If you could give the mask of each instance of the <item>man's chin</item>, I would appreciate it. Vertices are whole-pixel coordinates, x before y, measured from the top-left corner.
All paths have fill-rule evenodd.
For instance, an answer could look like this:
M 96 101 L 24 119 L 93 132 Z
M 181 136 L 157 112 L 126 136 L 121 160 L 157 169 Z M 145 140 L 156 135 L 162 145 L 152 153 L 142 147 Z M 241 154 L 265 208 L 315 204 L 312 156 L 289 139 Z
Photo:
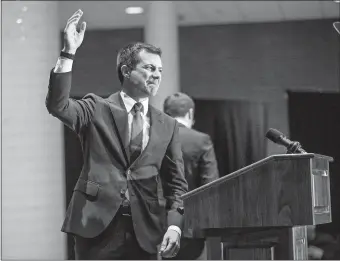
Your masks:
M 145 91 L 146 94 L 151 97 L 156 95 L 158 90 L 158 88 L 156 87 L 154 88 L 149 88 L 146 90 Z
M 157 89 L 151 92 L 151 96 L 154 96 L 152 97 L 156 96 L 158 90 Z

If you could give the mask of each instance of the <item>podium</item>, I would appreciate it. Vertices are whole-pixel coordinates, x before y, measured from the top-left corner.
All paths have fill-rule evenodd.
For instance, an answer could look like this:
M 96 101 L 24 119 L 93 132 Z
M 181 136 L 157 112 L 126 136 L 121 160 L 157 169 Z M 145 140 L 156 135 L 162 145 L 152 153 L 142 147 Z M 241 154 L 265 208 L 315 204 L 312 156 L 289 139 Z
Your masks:
M 329 163 L 333 161 L 331 157 L 310 153 L 305 154 L 291 154 L 273 155 L 191 191 L 182 196 L 185 210 L 185 227 L 193 231 L 197 235 L 203 235 L 206 239 L 208 259 L 253 260 L 257 259 L 264 260 L 299 260 L 308 259 L 307 232 L 307 226 L 331 222 L 330 182 L 329 175 Z

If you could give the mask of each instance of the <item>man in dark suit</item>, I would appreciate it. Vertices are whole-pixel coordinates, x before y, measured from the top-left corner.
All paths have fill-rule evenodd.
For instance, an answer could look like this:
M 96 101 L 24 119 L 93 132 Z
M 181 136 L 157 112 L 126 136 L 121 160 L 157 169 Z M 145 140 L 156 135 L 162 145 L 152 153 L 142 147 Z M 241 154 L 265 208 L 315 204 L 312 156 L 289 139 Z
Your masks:
M 69 19 L 64 32 L 64 47 L 55 67 L 51 72 L 46 103 L 48 111 L 77 133 L 83 150 L 84 164 L 67 211 L 62 230 L 75 236 L 75 254 L 77 259 L 157 259 L 157 247 L 161 242 L 160 253 L 163 257 L 172 257 L 178 252 L 183 222 L 183 202 L 179 197 L 187 191 L 187 183 L 184 176 L 183 159 L 178 134 L 179 127 L 175 120 L 149 105 L 149 97 L 155 95 L 159 87 L 162 71 L 161 50 L 151 45 L 140 43 L 129 44 L 118 52 L 117 69 L 119 79 L 122 85 L 122 90 L 104 99 L 94 94 L 89 94 L 79 100 L 69 99 L 72 77 L 72 64 L 77 49 L 82 43 L 87 23 L 82 23 L 78 32 L 76 27 L 83 13 L 80 9 Z
M 204 133 L 192 129 L 192 125 L 194 124 L 194 101 L 187 95 L 183 93 L 176 93 L 166 98 L 164 105 L 164 112 L 173 117 L 180 123 L 179 133 L 184 161 L 185 176 L 188 183 L 189 191 L 211 182 L 219 177 L 217 163 L 213 145 L 210 136 Z M 193 238 L 193 231 L 184 228 L 181 243 L 181 249 L 174 259 L 181 260 L 206 259 L 205 253 L 206 255 L 204 238 Z M 194 236 L 197 237 L 198 233 Z

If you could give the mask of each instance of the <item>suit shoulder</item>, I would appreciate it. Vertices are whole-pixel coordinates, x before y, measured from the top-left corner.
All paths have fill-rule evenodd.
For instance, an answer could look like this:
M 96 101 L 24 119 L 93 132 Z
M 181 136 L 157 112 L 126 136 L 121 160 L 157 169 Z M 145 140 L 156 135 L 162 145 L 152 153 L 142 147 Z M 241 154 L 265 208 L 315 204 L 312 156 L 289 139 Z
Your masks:
M 93 93 L 86 93 L 88 94 L 84 95 L 82 99 L 91 99 L 95 101 L 102 100 L 103 98 Z
M 195 136 L 197 138 L 201 140 L 208 141 L 212 140 L 211 139 L 210 135 L 207 134 L 194 129 L 192 129 L 186 128 L 189 133 L 190 131 L 190 134 Z
M 172 125 L 176 124 L 177 121 L 172 117 L 168 115 L 162 111 L 150 105 L 151 109 L 155 110 L 159 115 L 161 115 L 166 123 L 170 123 Z
M 89 93 L 85 95 L 84 95 L 82 99 L 81 100 L 89 101 L 93 103 L 94 104 L 98 105 L 106 103 L 106 99 L 93 93 Z

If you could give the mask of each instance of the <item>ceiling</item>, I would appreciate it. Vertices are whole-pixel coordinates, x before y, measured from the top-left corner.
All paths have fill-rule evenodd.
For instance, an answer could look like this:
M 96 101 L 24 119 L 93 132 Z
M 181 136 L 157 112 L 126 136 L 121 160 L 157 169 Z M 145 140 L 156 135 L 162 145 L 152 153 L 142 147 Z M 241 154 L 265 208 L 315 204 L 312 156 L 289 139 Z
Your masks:
M 177 13 L 179 26 L 214 24 L 245 23 L 297 20 L 299 20 L 335 18 L 334 19 L 338 20 L 340 12 L 340 4 L 330 0 L 322 1 L 178 1 L 174 2 Z M 124 28 L 143 27 L 145 23 L 149 1 L 59 1 L 60 28 L 64 27 L 67 20 L 77 9 L 82 9 L 84 13 L 83 17 L 86 22 L 89 29 Z M 125 8 L 130 6 L 140 6 L 146 11 L 142 14 L 132 15 L 125 14 Z

